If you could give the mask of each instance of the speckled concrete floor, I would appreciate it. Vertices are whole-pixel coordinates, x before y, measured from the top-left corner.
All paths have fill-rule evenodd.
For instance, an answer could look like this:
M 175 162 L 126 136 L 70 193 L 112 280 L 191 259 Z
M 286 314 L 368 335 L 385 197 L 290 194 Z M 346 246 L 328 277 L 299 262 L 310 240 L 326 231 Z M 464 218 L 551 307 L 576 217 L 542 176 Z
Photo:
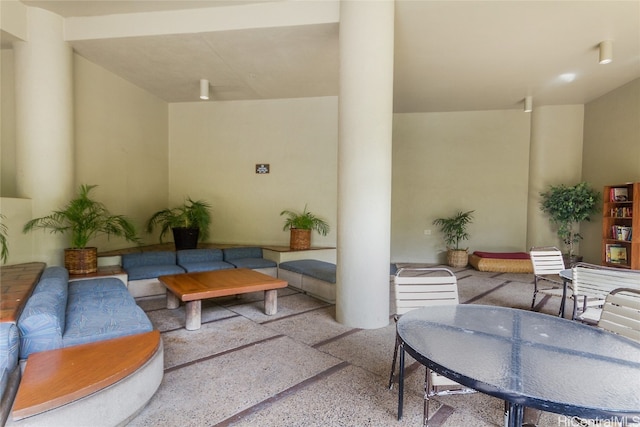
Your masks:
M 273 316 L 264 315 L 262 293 L 203 301 L 201 330 L 191 331 L 184 330 L 184 307 L 167 311 L 164 297 L 142 299 L 139 303 L 162 334 L 165 352 L 165 372 L 163 382 L 154 397 L 128 426 L 351 426 L 421 426 L 424 368 L 408 358 L 405 388 L 404 418 L 397 421 L 397 389 L 389 390 L 387 385 L 394 345 L 395 326 L 391 318 L 388 327 L 370 330 L 351 329 L 334 321 L 335 307 L 291 289 L 283 289 L 278 294 L 278 313 Z M 481 273 L 469 268 L 457 271 L 461 303 L 500 305 L 529 309 L 534 277 L 529 274 Z M 430 409 L 431 427 L 483 426 L 503 426 L 503 401 L 478 393 L 469 395 L 440 396 L 432 399 Z M 541 426 L 570 425 L 553 414 L 532 412 L 526 416 Z M 537 310 L 551 314 L 557 313 L 559 300 L 546 298 L 539 305 Z

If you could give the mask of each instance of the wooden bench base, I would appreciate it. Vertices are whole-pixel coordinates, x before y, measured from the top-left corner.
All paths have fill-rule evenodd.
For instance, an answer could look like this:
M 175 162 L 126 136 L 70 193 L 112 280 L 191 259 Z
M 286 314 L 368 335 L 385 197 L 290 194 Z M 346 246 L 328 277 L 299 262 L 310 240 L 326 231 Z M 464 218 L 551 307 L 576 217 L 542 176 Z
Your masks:
M 55 424 L 60 421 L 67 425 L 96 425 L 108 423 L 118 424 L 134 415 L 151 397 L 160 385 L 163 373 L 163 348 L 158 330 L 141 334 L 32 354 L 28 359 L 13 407 L 12 418 L 6 425 Z M 106 389 L 118 396 L 120 400 L 100 396 Z M 127 382 L 139 374 L 146 378 Z M 141 397 L 143 401 L 136 403 Z

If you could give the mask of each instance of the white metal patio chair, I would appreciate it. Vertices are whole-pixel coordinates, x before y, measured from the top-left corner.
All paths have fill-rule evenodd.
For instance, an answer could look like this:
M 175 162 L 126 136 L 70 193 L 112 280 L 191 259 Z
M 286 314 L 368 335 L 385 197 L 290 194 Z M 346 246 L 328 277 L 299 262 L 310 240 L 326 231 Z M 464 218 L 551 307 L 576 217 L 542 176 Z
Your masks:
M 574 306 L 573 319 L 594 325 L 598 324 L 606 299 L 611 292 L 619 288 L 625 288 L 640 291 L 640 271 L 618 268 L 608 267 L 586 263 L 578 263 L 572 269 L 572 290 L 574 295 L 578 295 L 574 300 Z M 575 302 L 580 297 L 584 298 L 583 309 L 582 313 L 577 313 Z
M 534 309 L 536 300 L 538 293 L 551 296 L 564 297 L 562 296 L 570 297 L 571 293 L 567 291 L 565 296 L 564 283 L 559 274 L 565 267 L 563 257 L 561 251 L 555 247 L 532 247 L 529 252 L 534 274 L 534 289 L 531 307 L 532 311 Z M 540 287 L 541 280 L 548 283 L 551 287 Z M 558 315 L 562 315 L 562 308 L 565 306 L 563 301 Z
M 601 315 L 597 325 L 598 327 L 626 337 L 638 342 L 640 342 L 640 290 L 628 288 L 619 288 L 612 291 L 607 297 L 603 306 Z
M 445 268 L 400 268 L 394 278 L 394 289 L 396 309 L 395 322 L 402 315 L 414 309 L 430 306 L 453 304 L 459 304 L 457 280 L 453 272 Z M 434 372 L 427 368 L 425 375 L 423 426 L 428 427 L 429 398 L 434 395 L 457 394 L 463 394 L 475 392 L 474 390 L 467 388 L 445 377 Z M 400 341 L 397 332 L 388 388 L 392 390 Z M 401 419 L 401 408 L 399 407 L 398 414 Z

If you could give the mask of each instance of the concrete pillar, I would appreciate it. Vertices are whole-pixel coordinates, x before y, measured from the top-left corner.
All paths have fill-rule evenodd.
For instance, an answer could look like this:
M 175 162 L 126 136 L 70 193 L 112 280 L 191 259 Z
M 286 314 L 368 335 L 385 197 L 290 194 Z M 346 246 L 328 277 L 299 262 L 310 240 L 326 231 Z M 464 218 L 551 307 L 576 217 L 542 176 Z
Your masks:
M 336 321 L 352 327 L 369 328 L 385 327 L 389 321 L 390 212 L 391 190 L 393 91 L 394 5 L 392 0 L 377 1 L 342 1 L 340 11 L 340 84 L 339 107 L 338 186 L 337 292 Z
M 34 217 L 44 216 L 65 205 L 74 193 L 73 110 L 73 56 L 71 47 L 63 41 L 63 18 L 42 9 L 29 7 L 28 12 L 28 41 L 14 41 L 16 130 L 16 184 L 18 197 L 32 199 L 32 213 Z M 59 249 L 68 245 L 68 236 L 37 231 L 32 233 L 34 241 L 33 258 L 54 265 L 62 265 L 63 252 Z

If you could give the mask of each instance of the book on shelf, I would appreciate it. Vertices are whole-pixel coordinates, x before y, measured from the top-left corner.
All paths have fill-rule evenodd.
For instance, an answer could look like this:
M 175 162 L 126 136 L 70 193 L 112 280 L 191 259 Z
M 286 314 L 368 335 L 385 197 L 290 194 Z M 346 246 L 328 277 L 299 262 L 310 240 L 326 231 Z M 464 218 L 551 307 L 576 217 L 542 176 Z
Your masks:
M 632 241 L 632 227 L 628 226 L 612 225 L 612 238 L 616 240 L 628 241 Z
M 610 210 L 610 215 L 611 217 L 620 218 L 631 218 L 632 216 L 632 208 L 627 206 L 625 207 L 615 207 Z
M 628 188 L 626 187 L 613 187 L 610 191 L 610 199 L 611 201 L 620 202 L 628 201 L 629 199 L 628 192 Z
M 605 256 L 606 262 L 616 264 L 627 264 L 627 250 L 625 246 L 616 244 L 606 244 L 606 252 Z

